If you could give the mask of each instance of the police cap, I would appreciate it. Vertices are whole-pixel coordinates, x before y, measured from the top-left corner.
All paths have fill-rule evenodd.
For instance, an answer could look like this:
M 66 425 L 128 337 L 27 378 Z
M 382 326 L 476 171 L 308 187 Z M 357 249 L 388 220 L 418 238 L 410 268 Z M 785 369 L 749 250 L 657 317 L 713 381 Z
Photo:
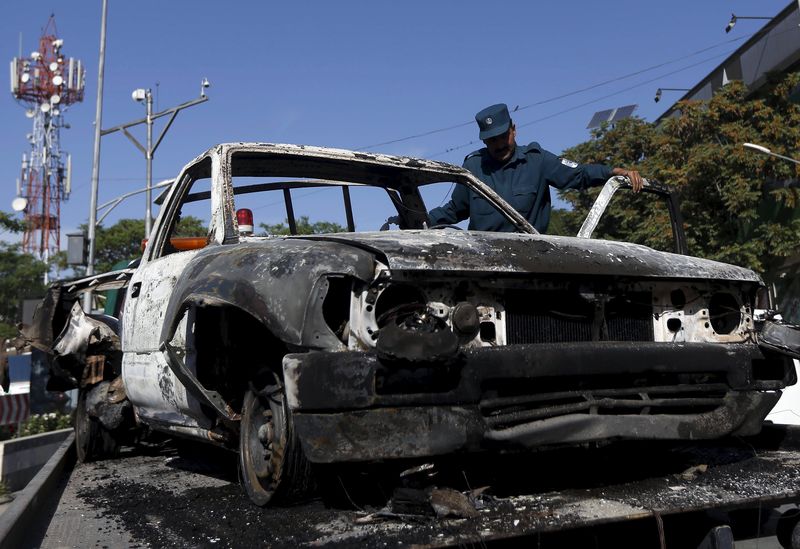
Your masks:
M 482 141 L 505 133 L 510 127 L 511 121 L 507 106 L 506 104 L 501 103 L 487 107 L 476 114 L 475 118 L 480 130 L 479 137 Z

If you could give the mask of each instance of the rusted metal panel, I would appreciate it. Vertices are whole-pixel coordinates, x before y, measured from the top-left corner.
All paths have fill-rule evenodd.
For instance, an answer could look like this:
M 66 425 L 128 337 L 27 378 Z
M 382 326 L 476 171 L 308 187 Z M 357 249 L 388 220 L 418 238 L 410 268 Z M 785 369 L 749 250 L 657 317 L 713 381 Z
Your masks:
M 49 287 L 45 296 L 35 309 L 31 325 L 23 327 L 21 331 L 22 336 L 25 341 L 39 350 L 52 355 L 52 348 L 53 342 L 58 333 L 54 334 L 54 318 L 58 312 L 58 309 L 61 302 L 61 296 L 63 291 L 60 283 L 55 283 Z M 57 328 L 59 333 L 63 326 L 60 326 Z
M 800 358 L 800 326 L 795 326 L 769 320 L 765 322 L 763 327 L 759 334 L 759 341 L 761 345 L 773 350 L 786 354 L 795 358 Z
M 90 317 L 83 312 L 80 303 L 76 301 L 72 306 L 67 323 L 50 351 L 55 357 L 50 372 L 60 379 L 63 389 L 81 387 L 100 381 L 106 376 L 113 376 L 115 367 L 119 369 L 120 340 L 110 325 L 114 319 L 103 322 Z M 115 364 L 110 364 L 109 359 L 113 360 Z
M 57 282 L 50 285 L 45 296 L 37 306 L 30 325 L 23 326 L 20 331 L 24 343 L 28 344 L 45 353 L 52 356 L 54 352 L 53 346 L 71 322 L 81 323 L 81 320 L 70 320 L 74 316 L 73 305 L 85 291 L 100 291 L 124 288 L 133 272 L 133 268 L 120 270 L 88 277 Z M 68 386 L 51 386 L 51 390 L 66 390 L 75 386 L 75 380 L 67 375 L 64 380 Z M 73 335 L 73 340 L 71 344 L 76 342 Z M 89 345 L 87 340 L 84 344 Z
M 729 280 L 762 283 L 760 277 L 751 270 L 709 260 L 657 251 L 647 247 L 631 243 L 542 235 L 530 235 L 515 233 L 493 233 L 466 231 L 410 231 L 388 233 L 361 233 L 353 235 L 307 236 L 295 238 L 346 243 L 371 249 L 387 258 L 389 268 L 393 270 L 460 271 L 483 273 L 488 276 L 498 273 L 550 273 L 655 278 Z
M 150 353 L 159 352 L 161 329 L 166 320 L 165 313 L 166 306 L 173 294 L 179 276 L 194 257 L 213 248 L 213 246 L 200 250 L 185 251 L 142 263 L 132 278 L 126 299 L 126 309 L 123 319 L 122 340 L 126 355 L 132 353 Z
M 762 420 L 780 396 L 781 381 L 760 381 L 753 378 L 752 363 L 764 360 L 754 345 L 607 343 L 568 345 L 546 344 L 470 350 L 462 355 L 454 387 L 440 392 L 420 392 L 415 385 L 386 394 L 379 391 L 381 376 L 409 367 L 405 364 L 381 364 L 375 353 L 312 353 L 287 355 L 283 362 L 286 393 L 305 450 L 312 461 L 357 461 L 440 454 L 464 450 L 474 451 L 497 445 L 508 447 L 538 447 L 563 443 L 578 443 L 617 438 L 652 439 L 709 439 L 733 433 L 749 435 L 759 431 Z M 437 434 L 437 446 L 428 442 L 429 427 Z M 417 368 L 415 375 L 434 375 L 436 364 L 429 373 Z M 561 382 L 565 388 L 553 391 L 554 382 Z M 790 361 L 782 361 L 782 368 L 791 367 Z M 492 381 L 506 382 L 493 389 Z
M 205 248 L 186 268 L 188 275 L 177 281 L 166 308 L 160 311 L 166 321 L 160 335 L 161 341 L 171 338 L 174 327 L 169 323 L 179 319 L 179 313 L 189 305 L 200 307 L 211 305 L 225 305 L 237 307 L 264 323 L 271 333 L 283 341 L 292 344 L 305 344 L 316 348 L 331 347 L 336 348 L 342 345 L 322 322 L 321 303 L 314 289 L 316 284 L 327 275 L 348 275 L 367 281 L 373 276 L 373 257 L 360 249 L 330 242 L 310 242 L 292 238 L 257 242 L 247 242 L 235 247 Z
M 92 385 L 98 383 L 104 379 L 105 355 L 94 355 L 92 356 L 87 356 L 85 361 L 86 365 L 80 380 L 80 387 L 84 387 L 88 385 Z
M 349 413 L 309 414 L 296 414 L 294 418 L 295 427 L 300 434 L 305 454 L 311 462 L 324 463 L 420 457 L 442 455 L 466 449 L 478 449 L 482 426 L 474 412 L 466 408 L 456 407 L 415 407 L 411 408 L 389 408 Z
M 490 448 L 499 449 L 540 448 L 563 444 L 575 444 L 614 439 L 659 440 L 698 440 L 719 438 L 729 434 L 752 435 L 759 432 L 763 418 L 779 399 L 779 393 L 739 393 L 726 395 L 724 405 L 708 412 L 689 414 L 637 415 L 610 415 L 572 414 L 528 422 L 506 429 L 488 428 L 476 406 L 425 406 L 378 408 L 351 412 L 295 413 L 294 422 L 309 460 L 320 463 L 369 461 L 407 457 L 428 457 L 466 451 L 478 451 Z
M 72 307 L 68 323 L 60 335 L 53 349 L 60 356 L 72 355 L 80 362 L 84 362 L 88 346 L 106 343 L 110 349 L 119 350 L 119 340 L 116 334 L 108 325 L 87 316 L 83 311 L 80 304 L 76 302 Z
M 748 344 L 689 344 L 622 342 L 575 342 L 568 345 L 554 343 L 468 349 L 454 359 L 459 368 L 452 370 L 453 386 L 440 391 L 420 390 L 410 383 L 389 393 L 379 391 L 380 379 L 412 367 L 403 363 L 382 363 L 375 353 L 350 351 L 337 353 L 312 352 L 286 355 L 284 359 L 284 375 L 290 408 L 299 411 L 355 409 L 377 406 L 394 406 L 479 403 L 483 397 L 484 385 L 493 380 L 508 380 L 517 385 L 521 395 L 531 396 L 557 390 L 544 388 L 553 380 L 559 380 L 566 388 L 556 391 L 571 391 L 579 395 L 602 388 L 631 389 L 636 386 L 603 385 L 591 386 L 591 379 L 607 379 L 618 384 L 637 380 L 641 384 L 649 378 L 654 382 L 639 387 L 640 393 L 657 384 L 655 380 L 670 379 L 672 383 L 661 385 L 679 387 L 682 374 L 701 376 L 694 383 L 721 383 L 728 389 L 773 391 L 781 388 L 783 380 L 757 380 L 753 374 L 753 364 L 766 360 L 756 346 Z M 432 375 L 444 365 L 431 363 L 415 368 L 417 376 Z M 788 373 L 793 367 L 789 359 L 775 358 L 777 368 Z M 540 388 L 530 380 L 540 380 Z
M 132 404 L 128 401 L 118 378 L 113 381 L 102 381 L 91 386 L 88 390 L 85 402 L 86 412 L 100 422 L 104 428 L 110 431 L 121 428 L 129 421 L 132 414 Z

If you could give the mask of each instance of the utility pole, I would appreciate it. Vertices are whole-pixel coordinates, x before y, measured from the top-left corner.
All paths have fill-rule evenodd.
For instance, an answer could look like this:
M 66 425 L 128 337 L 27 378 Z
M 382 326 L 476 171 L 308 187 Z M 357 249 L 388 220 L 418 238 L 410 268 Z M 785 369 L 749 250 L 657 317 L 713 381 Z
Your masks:
M 153 98 L 149 88 L 146 95 L 146 122 L 147 128 L 146 175 L 146 196 L 145 229 L 145 237 L 149 237 L 152 227 L 152 211 L 151 207 L 152 201 L 152 162 L 154 150 L 152 146 L 152 141 L 153 119 L 152 120 Z
M 107 0 L 102 0 L 101 28 L 98 73 L 98 83 L 96 109 L 92 174 L 88 231 L 88 254 L 86 275 L 94 275 L 94 268 L 96 244 L 96 226 L 100 154 L 102 117 L 104 74 L 104 67 L 106 36 L 107 8 Z M 91 292 L 86 292 L 84 299 L 84 310 L 88 312 L 91 310 Z
M 209 80 L 204 78 L 201 84 L 201 93 L 199 98 L 183 103 L 179 105 L 153 114 L 153 97 L 150 89 L 137 89 L 132 92 L 132 99 L 138 102 L 144 102 L 146 109 L 146 117 L 101 131 L 101 136 L 120 131 L 144 154 L 146 161 L 146 200 L 145 223 L 145 238 L 149 236 L 152 226 L 152 206 L 151 202 L 152 176 L 152 161 L 154 154 L 177 115 L 181 110 L 208 101 L 205 91 L 210 85 Z M 146 146 L 142 145 L 127 129 L 140 124 L 145 124 L 147 128 Z M 153 121 L 166 115 L 171 115 L 165 126 L 153 144 Z

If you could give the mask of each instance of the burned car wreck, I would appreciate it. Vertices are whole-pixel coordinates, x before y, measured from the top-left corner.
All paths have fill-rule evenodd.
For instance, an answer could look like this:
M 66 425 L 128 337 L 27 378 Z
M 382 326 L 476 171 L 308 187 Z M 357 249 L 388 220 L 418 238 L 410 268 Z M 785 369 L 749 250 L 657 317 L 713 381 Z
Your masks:
M 187 165 L 161 200 L 162 208 L 137 268 L 53 286 L 29 337 L 57 354 L 53 375 L 87 392 L 103 381 L 100 405 L 130 406 L 132 413 L 109 414 L 127 425 L 104 424 L 95 403 L 78 438 L 89 458 L 105 445 L 95 442 L 137 425 L 238 449 L 245 488 L 255 504 L 302 493 L 311 486 L 312 464 L 418 458 L 463 452 L 517 450 L 620 439 L 700 439 L 755 434 L 784 387 L 797 382 L 790 357 L 798 351 L 762 343 L 754 311 L 764 283 L 752 270 L 632 244 L 590 238 L 606 201 L 625 181 L 610 180 L 578 237 L 542 236 L 493 191 L 463 169 L 439 162 L 312 147 L 265 144 L 225 144 L 213 148 Z M 119 323 L 119 347 L 90 344 L 65 369 L 60 349 L 81 290 L 123 284 L 127 287 Z M 518 228 L 518 233 L 488 233 L 429 226 L 427 213 L 457 183 L 475 189 L 481 208 L 496 208 Z M 313 193 L 325 196 L 326 212 L 340 203 L 345 233 L 297 235 L 297 201 Z M 279 204 L 290 228 L 290 236 L 240 232 L 237 207 L 259 212 Z M 208 222 L 208 233 L 191 238 L 175 236 L 182 216 L 197 215 Z M 677 252 L 685 252 L 680 219 L 673 219 Z M 646 190 L 667 197 L 665 188 L 648 182 Z

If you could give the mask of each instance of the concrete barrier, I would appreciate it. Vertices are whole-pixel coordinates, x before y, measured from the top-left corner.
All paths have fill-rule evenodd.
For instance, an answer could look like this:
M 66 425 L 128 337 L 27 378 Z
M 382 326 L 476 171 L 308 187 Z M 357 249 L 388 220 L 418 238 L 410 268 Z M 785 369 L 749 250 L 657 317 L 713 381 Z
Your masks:
M 15 492 L 23 489 L 43 466 L 53 455 L 73 429 L 69 428 L 51 432 L 8 440 L 0 443 L 0 477 L 10 491 Z
M 25 540 L 30 539 L 31 533 L 30 528 L 40 517 L 41 512 L 52 502 L 54 492 L 58 487 L 62 474 L 71 467 L 75 460 L 74 441 L 74 434 L 68 429 L 68 436 L 48 461 L 28 484 L 15 498 L 0 516 L 0 547 L 25 547 Z

